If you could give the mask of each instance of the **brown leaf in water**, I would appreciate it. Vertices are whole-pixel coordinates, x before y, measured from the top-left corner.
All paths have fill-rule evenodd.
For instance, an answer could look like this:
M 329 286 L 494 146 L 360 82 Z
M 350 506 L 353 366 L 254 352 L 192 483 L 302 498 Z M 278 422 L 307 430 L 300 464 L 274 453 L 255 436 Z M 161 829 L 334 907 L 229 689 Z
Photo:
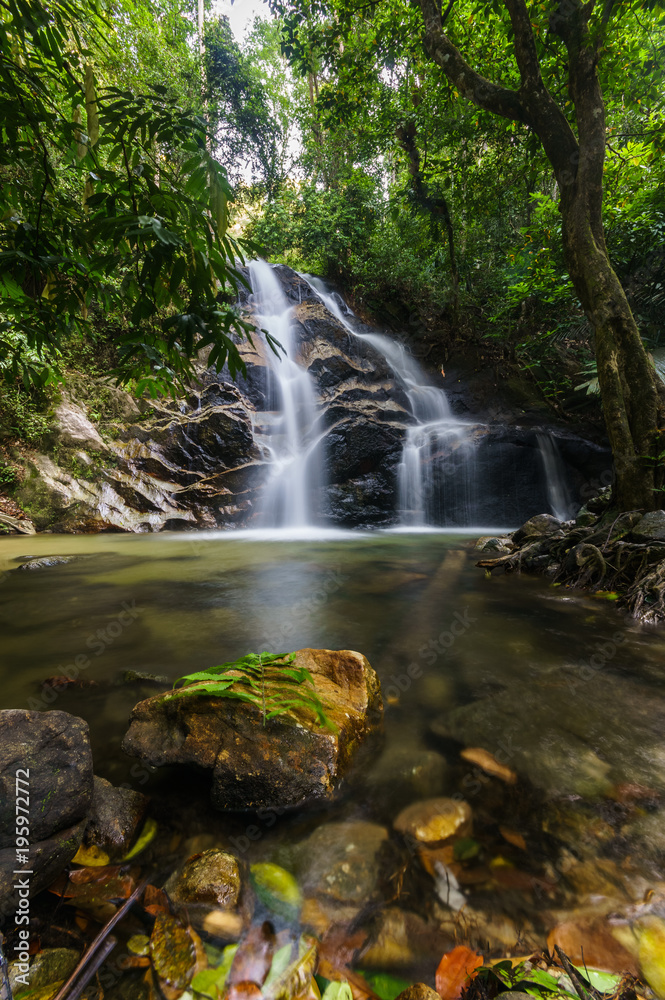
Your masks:
M 484 749 L 475 747 L 473 748 L 466 748 L 460 752 L 461 757 L 471 763 L 475 764 L 487 773 L 509 784 L 515 784 L 517 780 L 517 774 L 505 765 L 501 763 L 490 753 Z
M 127 899 L 136 887 L 139 873 L 137 868 L 129 869 L 120 866 L 107 866 L 103 867 L 85 867 L 71 871 L 68 876 L 64 874 L 60 876 L 49 886 L 49 890 L 82 906 L 86 904 L 102 904 L 115 900 Z
M 130 955 L 126 955 L 117 957 L 115 964 L 119 969 L 124 970 L 135 968 L 146 968 L 150 966 L 150 958 L 146 956 Z
M 463 990 L 477 975 L 477 970 L 483 963 L 483 957 L 479 955 L 464 945 L 459 945 L 450 952 L 443 956 L 437 968 L 435 978 L 436 990 L 443 1000 L 459 1000 Z
M 153 967 L 160 980 L 160 986 L 164 983 L 171 988 L 184 990 L 195 974 L 197 962 L 196 945 L 192 930 L 170 915 L 165 913 L 157 913 L 150 941 L 149 949 Z
M 521 833 L 501 825 L 499 829 L 502 837 L 509 843 L 517 847 L 521 850 L 526 851 L 527 847 L 525 839 Z
M 227 1000 L 260 1000 L 263 996 L 260 988 L 255 982 L 247 981 L 241 981 L 230 986 L 226 995 Z
M 240 944 L 237 951 L 229 974 L 228 981 L 229 986 L 237 983 L 252 982 L 261 986 L 265 980 L 271 967 L 275 943 L 275 935 L 273 927 L 266 921 L 261 924 L 256 924 L 251 927 L 247 935 Z
M 170 913 L 170 910 L 168 898 L 161 888 L 159 889 L 152 885 L 148 884 L 143 895 L 143 904 L 144 908 L 150 915 L 155 916 L 160 912 L 166 913 Z
M 549 933 L 547 941 L 549 952 L 554 953 L 555 944 L 566 954 L 574 965 L 581 965 L 585 963 L 590 968 L 617 974 L 627 973 L 633 975 L 638 975 L 635 959 L 613 936 L 610 929 L 602 919 L 590 920 L 581 918 L 577 921 L 562 922 Z

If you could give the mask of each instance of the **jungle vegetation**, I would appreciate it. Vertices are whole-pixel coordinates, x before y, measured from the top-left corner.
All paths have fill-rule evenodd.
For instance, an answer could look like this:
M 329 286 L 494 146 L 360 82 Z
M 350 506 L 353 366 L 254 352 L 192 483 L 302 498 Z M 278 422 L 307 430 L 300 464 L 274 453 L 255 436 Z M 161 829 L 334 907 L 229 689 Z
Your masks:
M 179 0 L 156 3 L 0 0 L 0 66 L 2 209 L 0 365 L 13 392 L 24 392 L 65 377 L 73 352 L 103 353 L 115 377 L 138 393 L 171 391 L 190 377 L 196 351 L 209 344 L 218 363 L 238 367 L 236 336 L 246 332 L 233 306 L 239 254 L 259 252 L 337 282 L 358 307 L 407 334 L 415 351 L 444 362 L 450 352 L 471 349 L 529 371 L 561 413 L 598 387 L 614 456 L 619 507 L 660 507 L 663 482 L 663 391 L 653 360 L 661 346 L 665 293 L 665 202 L 663 186 L 665 10 L 653 0 L 532 2 L 515 0 L 362 0 L 272 0 L 241 47 L 224 19 Z

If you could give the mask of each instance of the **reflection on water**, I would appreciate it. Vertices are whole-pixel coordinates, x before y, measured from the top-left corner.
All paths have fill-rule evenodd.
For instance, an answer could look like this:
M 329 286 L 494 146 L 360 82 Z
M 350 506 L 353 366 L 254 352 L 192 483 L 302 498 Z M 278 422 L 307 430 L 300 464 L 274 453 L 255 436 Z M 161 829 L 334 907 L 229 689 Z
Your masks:
M 472 804 L 480 832 L 497 837 L 498 823 L 529 828 L 536 844 L 536 807 L 557 796 L 598 813 L 603 802 L 617 802 L 625 785 L 647 788 L 656 817 L 622 814 L 622 829 L 611 829 L 600 847 L 607 857 L 634 842 L 644 864 L 658 865 L 664 853 L 660 805 L 665 789 L 665 677 L 661 634 L 629 624 L 608 602 L 555 590 L 542 581 L 513 576 L 487 579 L 476 567 L 469 536 L 427 533 L 318 534 L 281 541 L 270 535 L 44 536 L 0 540 L 0 671 L 3 707 L 56 707 L 81 715 L 90 723 L 97 773 L 165 795 L 170 779 L 157 772 L 150 776 L 119 750 L 132 704 L 159 689 L 145 682 L 122 684 L 125 671 L 140 671 L 170 679 L 253 650 L 284 651 L 303 647 L 352 648 L 364 653 L 380 675 L 387 701 L 385 746 L 360 760 L 358 780 L 337 807 L 303 818 L 286 818 L 250 849 L 257 856 L 285 857 L 286 844 L 329 818 L 368 817 L 386 823 L 410 799 L 460 791 Z M 463 745 L 483 747 L 529 779 L 530 803 L 517 802 L 500 783 L 488 781 L 458 756 Z M 188 818 L 188 831 L 202 834 L 223 827 L 241 837 L 242 822 L 212 816 L 204 803 L 205 785 L 190 785 L 187 794 L 197 797 L 196 819 Z M 67 673 L 73 665 L 92 686 L 55 695 L 40 683 L 49 676 Z M 545 846 L 539 842 L 528 862 L 548 866 Z M 513 892 L 501 905 L 518 911 Z M 421 762 L 405 772 L 405 759 Z M 548 833 L 561 834 L 553 819 Z

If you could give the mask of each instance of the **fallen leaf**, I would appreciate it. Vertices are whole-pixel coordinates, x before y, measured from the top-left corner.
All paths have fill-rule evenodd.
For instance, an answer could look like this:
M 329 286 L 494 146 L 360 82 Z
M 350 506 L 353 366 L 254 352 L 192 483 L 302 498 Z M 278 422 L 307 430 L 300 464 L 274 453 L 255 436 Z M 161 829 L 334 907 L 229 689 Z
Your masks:
M 150 966 L 150 958 L 147 956 L 141 956 L 134 954 L 130 955 L 119 956 L 116 960 L 116 965 L 119 969 L 124 970 L 135 968 L 146 968 Z
M 357 973 L 347 969 L 341 969 L 333 965 L 325 959 L 319 959 L 317 970 L 317 975 L 321 977 L 332 981 L 341 980 L 346 980 L 350 987 L 353 996 L 353 1000 L 381 1000 L 373 990 L 368 982 L 362 976 Z
M 517 847 L 521 850 L 526 851 L 527 847 L 525 839 L 520 833 L 504 826 L 500 826 L 499 829 L 502 837 L 509 843 Z
M 275 864 L 267 862 L 253 864 L 250 868 L 250 877 L 257 895 L 263 904 L 274 912 L 290 920 L 297 918 L 302 905 L 302 895 L 297 882 L 292 874 L 283 868 Z
M 227 1000 L 260 1000 L 263 996 L 261 989 L 256 983 L 249 981 L 241 981 L 230 986 L 226 995 Z
M 171 915 L 159 912 L 156 917 L 150 941 L 149 950 L 154 970 L 160 979 L 160 987 L 164 983 L 170 987 L 181 990 L 187 987 L 195 973 L 197 961 L 195 940 L 192 931 Z
M 548 950 L 553 954 L 555 944 L 567 955 L 574 965 L 585 965 L 604 972 L 638 974 L 634 958 L 613 936 L 610 929 L 603 920 L 587 920 L 580 918 L 580 920 L 563 922 L 554 928 L 547 937 Z
M 517 774 L 505 765 L 500 763 L 492 754 L 482 748 L 466 748 L 460 752 L 461 757 L 471 763 L 475 764 L 487 773 L 498 778 L 508 784 L 514 784 L 517 780 Z
M 110 858 L 108 853 L 93 845 L 89 847 L 81 845 L 71 862 L 84 866 L 105 867 L 109 865 Z
M 126 861 L 135 857 L 143 851 L 155 837 L 158 830 L 158 826 L 155 820 L 149 817 L 145 822 L 136 842 L 124 857 L 123 860 Z
M 275 943 L 275 934 L 272 926 L 268 921 L 253 925 L 238 947 L 228 978 L 229 985 L 246 982 L 252 982 L 261 986 L 264 982 L 271 967 Z
M 128 951 L 137 956 L 147 956 L 149 953 L 150 938 L 146 935 L 140 934 L 135 934 L 128 939 L 127 944 Z
M 438 966 L 435 977 L 436 990 L 443 1000 L 459 1000 L 463 990 L 470 980 L 476 977 L 478 968 L 483 965 L 483 957 L 479 955 L 464 945 L 460 945 L 444 956 Z
M 150 915 L 155 916 L 160 912 L 170 913 L 170 908 L 168 898 L 162 889 L 159 889 L 150 884 L 146 886 L 143 896 L 143 904 L 144 908 Z

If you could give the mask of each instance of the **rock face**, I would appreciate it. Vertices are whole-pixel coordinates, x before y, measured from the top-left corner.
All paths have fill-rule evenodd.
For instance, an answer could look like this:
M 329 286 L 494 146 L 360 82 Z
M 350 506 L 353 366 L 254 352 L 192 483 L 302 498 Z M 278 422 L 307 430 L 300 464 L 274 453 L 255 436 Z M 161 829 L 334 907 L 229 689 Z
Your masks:
M 48 884 L 74 855 L 80 844 L 92 799 L 93 783 L 92 759 L 87 722 L 61 711 L 39 712 L 16 710 L 0 711 L 0 912 L 14 905 L 12 885 L 14 869 L 24 867 L 16 862 L 16 774 L 29 781 L 30 828 L 29 867 L 34 873 L 29 881 L 32 895 Z
M 293 666 L 310 670 L 317 693 L 337 731 L 322 727 L 307 712 L 296 708 L 296 714 L 269 719 L 264 723 L 260 706 L 231 699 L 203 695 L 175 697 L 170 693 L 155 696 L 139 703 L 133 711 L 123 745 L 124 752 L 157 766 L 172 764 L 192 765 L 212 771 L 212 802 L 217 808 L 231 810 L 296 807 L 332 798 L 339 781 L 348 770 L 357 749 L 380 720 L 382 711 L 378 678 L 365 657 L 356 652 L 305 649 L 297 652 Z
M 260 526 L 266 503 L 264 495 L 271 473 L 270 435 L 278 419 L 278 393 L 264 337 L 257 333 L 253 343 L 239 345 L 247 373 L 232 380 L 227 367 L 217 372 L 200 358 L 197 367 L 198 384 L 181 399 L 135 403 L 128 394 L 105 384 L 104 392 L 111 395 L 106 418 L 96 427 L 76 401 L 64 398 L 56 409 L 52 436 L 58 447 L 57 454 L 32 456 L 16 495 L 38 528 L 65 531 L 151 531 Z M 403 383 L 373 342 L 350 332 L 326 307 L 305 279 L 285 266 L 273 269 L 292 308 L 293 335 L 300 365 L 308 371 L 317 402 L 317 449 L 322 451 L 326 482 L 311 489 L 310 506 L 322 522 L 345 527 L 388 526 L 397 522 L 398 472 L 408 431 L 415 422 Z M 437 442 L 430 455 L 432 491 L 431 516 L 448 525 L 519 523 L 535 511 L 549 508 L 541 445 L 542 429 L 491 422 L 472 424 L 473 414 L 465 412 L 473 445 L 462 448 L 458 439 Z M 577 491 L 609 466 L 607 451 L 566 430 L 556 432 L 556 447 L 562 472 Z M 256 320 L 251 296 L 243 291 L 240 304 L 245 320 Z M 354 319 L 354 328 L 361 334 L 376 333 Z

